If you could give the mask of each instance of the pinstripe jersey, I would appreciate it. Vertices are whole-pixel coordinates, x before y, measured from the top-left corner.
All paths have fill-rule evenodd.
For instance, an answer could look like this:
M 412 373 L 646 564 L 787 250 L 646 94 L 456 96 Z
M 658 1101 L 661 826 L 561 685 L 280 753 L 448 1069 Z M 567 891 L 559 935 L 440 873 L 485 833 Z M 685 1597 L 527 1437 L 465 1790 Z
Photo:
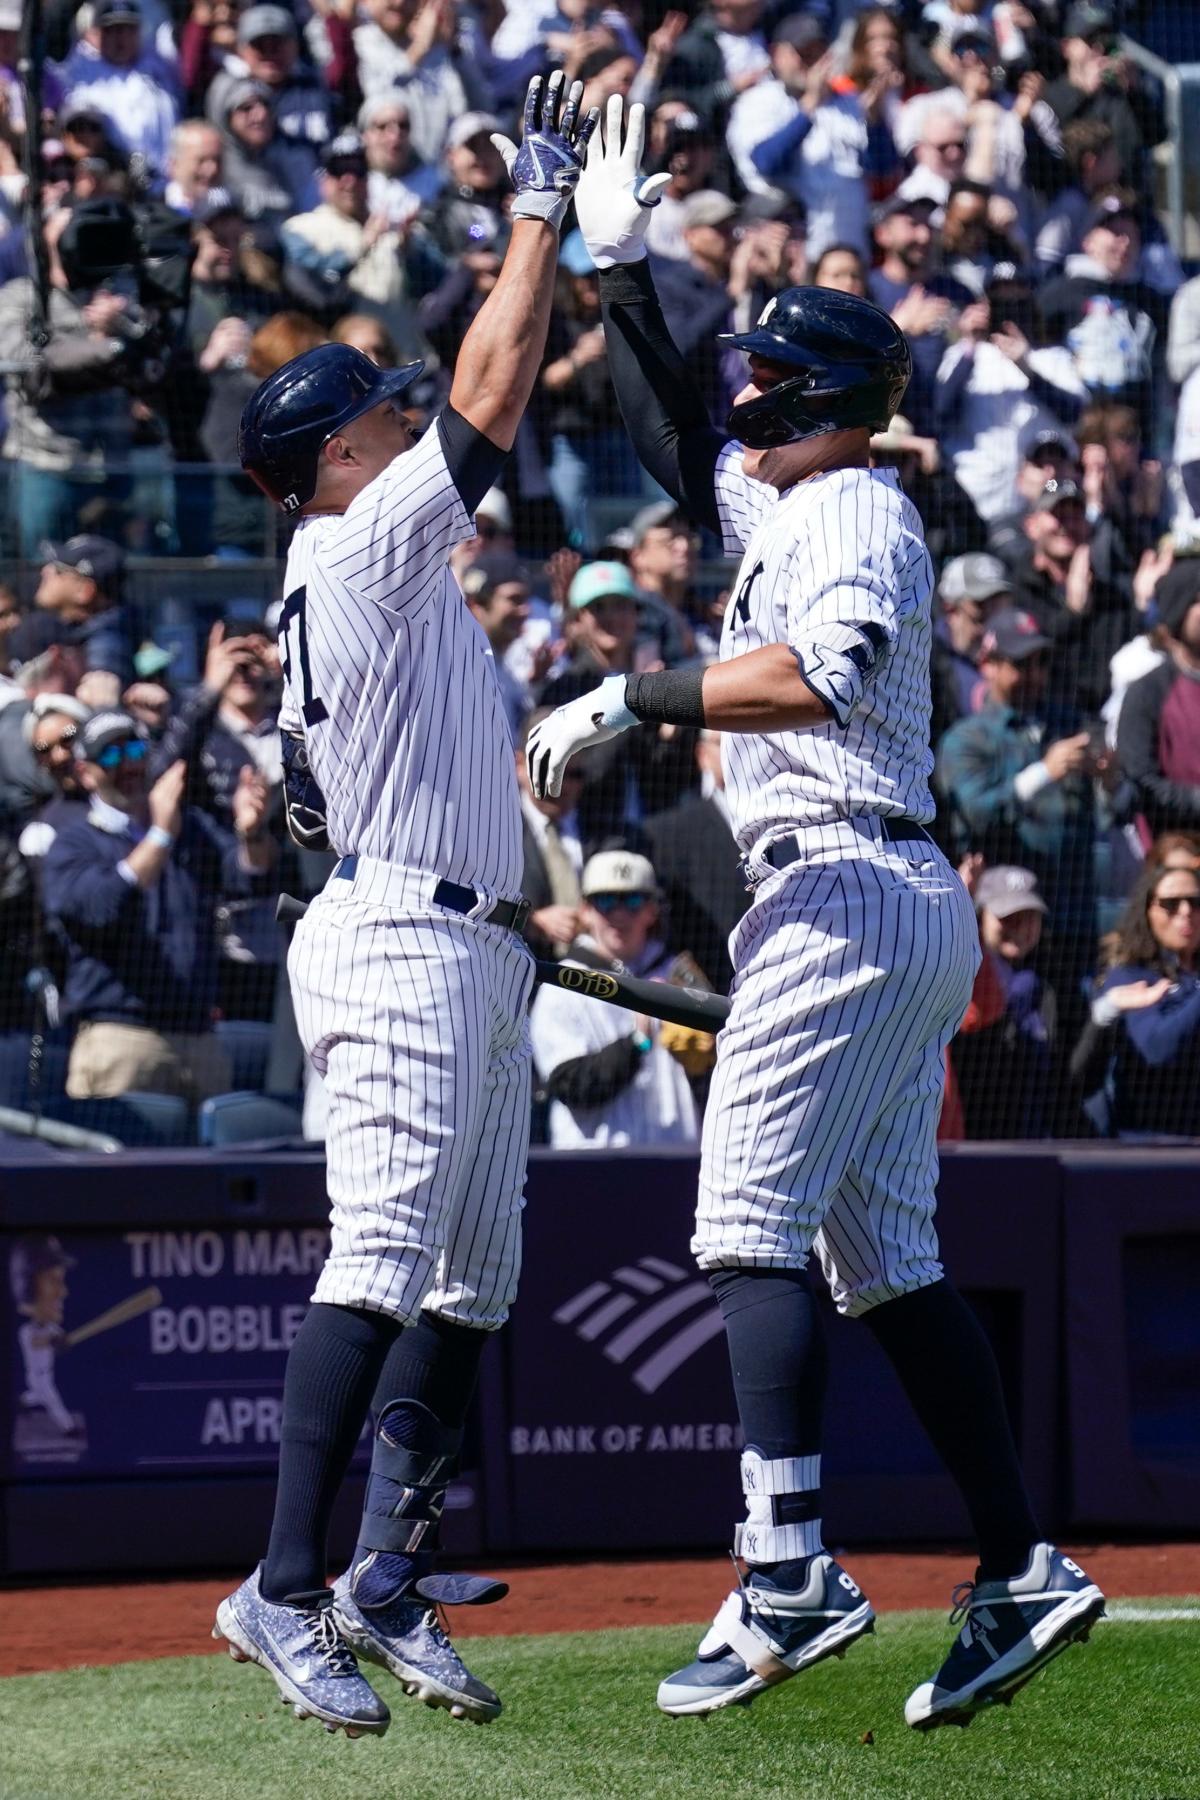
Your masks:
M 343 515 L 315 514 L 299 521 L 287 559 L 280 643 L 287 689 L 280 725 L 304 731 L 310 762 L 326 801 L 330 842 L 339 851 L 418 869 L 497 895 L 516 895 L 522 878 L 521 819 L 511 743 L 489 645 L 446 564 L 449 550 L 475 532 L 446 464 L 439 431 L 434 425 L 360 493 Z
M 743 852 L 784 830 L 824 825 L 865 814 L 901 816 L 927 823 L 935 815 L 929 784 L 933 760 L 929 745 L 932 569 L 919 516 L 891 471 L 848 468 L 814 476 L 781 493 L 744 475 L 741 445 L 731 442 L 722 453 L 716 469 L 716 492 L 726 551 L 743 555 L 722 631 L 720 658 L 724 661 L 768 644 L 787 643 L 818 691 L 838 697 L 842 718 L 806 731 L 723 735 L 726 794 Z

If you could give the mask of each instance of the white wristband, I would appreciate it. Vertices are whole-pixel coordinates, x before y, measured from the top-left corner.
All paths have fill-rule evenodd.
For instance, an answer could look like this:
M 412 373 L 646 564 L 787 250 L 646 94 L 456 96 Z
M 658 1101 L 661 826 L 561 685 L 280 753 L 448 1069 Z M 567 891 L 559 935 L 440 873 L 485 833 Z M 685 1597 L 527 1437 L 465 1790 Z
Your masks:
M 166 849 L 172 848 L 175 840 L 170 832 L 157 825 L 151 825 L 146 832 L 144 840 L 155 847 Z

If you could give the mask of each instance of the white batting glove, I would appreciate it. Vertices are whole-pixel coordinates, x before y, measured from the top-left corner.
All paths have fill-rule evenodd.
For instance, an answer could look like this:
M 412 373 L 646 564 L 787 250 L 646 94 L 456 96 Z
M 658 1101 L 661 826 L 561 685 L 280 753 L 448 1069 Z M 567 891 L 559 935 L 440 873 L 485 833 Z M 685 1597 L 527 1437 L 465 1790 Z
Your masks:
M 609 740 L 639 722 L 624 702 L 626 678 L 623 674 L 606 677 L 598 688 L 557 709 L 532 729 L 526 747 L 527 769 L 534 794 L 539 798 L 558 797 L 561 792 L 563 776 L 568 763 L 577 752 Z
M 575 193 L 576 219 L 593 261 L 599 269 L 640 261 L 646 254 L 644 239 L 650 213 L 671 177 L 666 173 L 644 178 L 640 169 L 645 133 L 645 107 L 638 102 L 631 106 L 627 126 L 623 129 L 624 100 L 619 94 L 608 100 L 603 145 L 600 132 L 596 130 L 588 147 L 584 171 Z

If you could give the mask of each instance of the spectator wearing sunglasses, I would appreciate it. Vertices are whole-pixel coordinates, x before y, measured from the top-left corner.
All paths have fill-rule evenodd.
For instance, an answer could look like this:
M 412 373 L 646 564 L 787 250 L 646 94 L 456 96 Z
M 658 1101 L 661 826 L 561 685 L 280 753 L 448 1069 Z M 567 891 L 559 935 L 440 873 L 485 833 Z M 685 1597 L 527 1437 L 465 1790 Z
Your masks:
M 112 708 L 95 714 L 79 729 L 74 746 L 80 784 L 88 796 L 87 811 L 63 825 L 46 855 L 43 885 L 45 907 L 68 953 L 62 1013 L 74 1029 L 66 1088 L 71 1098 L 110 1097 L 134 1090 L 179 1094 L 194 1102 L 230 1086 L 229 1060 L 211 1030 L 219 969 L 214 913 L 218 894 L 264 892 L 276 851 L 264 830 L 269 791 L 261 776 L 245 770 L 233 800 L 234 831 L 225 831 L 207 813 L 185 804 L 187 764 L 177 760 L 151 786 L 147 741 L 131 714 Z
M 1094 1061 L 1096 1034 L 1108 1035 L 1111 1053 L 1105 1085 L 1108 1130 L 1116 1136 L 1168 1135 L 1193 1138 L 1200 1130 L 1200 979 L 1196 970 L 1200 944 L 1200 878 L 1194 870 L 1163 866 L 1146 870 L 1113 937 L 1112 962 L 1092 1003 L 1091 1017 L 1073 1059 L 1073 1069 Z
M 564 990 L 541 986 L 531 1012 L 533 1053 L 539 1080 L 550 1102 L 548 1139 L 554 1147 L 622 1147 L 699 1141 L 699 1115 L 685 1061 L 665 1046 L 660 1022 Z M 656 874 L 646 857 L 621 849 L 594 854 L 585 865 L 581 884 L 584 933 L 572 944 L 567 960 L 588 967 L 619 969 L 650 980 L 670 978 L 674 962 L 665 949 Z

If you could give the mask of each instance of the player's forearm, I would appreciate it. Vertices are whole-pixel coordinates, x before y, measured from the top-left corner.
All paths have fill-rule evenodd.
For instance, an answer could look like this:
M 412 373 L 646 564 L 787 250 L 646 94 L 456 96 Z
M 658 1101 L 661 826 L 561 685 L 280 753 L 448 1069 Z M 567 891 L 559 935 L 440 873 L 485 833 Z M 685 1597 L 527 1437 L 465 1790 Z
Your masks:
M 831 708 L 804 679 L 795 654 L 787 645 L 768 645 L 727 661 L 710 665 L 703 673 L 702 694 L 705 726 L 711 730 L 739 733 L 761 733 L 809 729 L 832 722 Z
M 715 500 L 714 476 L 717 460 L 727 440 L 710 423 L 703 397 L 667 328 L 646 261 L 602 269 L 599 276 L 603 322 L 611 376 L 624 422 L 644 467 L 700 523 L 719 533 L 720 523 Z
M 541 220 L 517 219 L 499 279 L 465 337 L 457 361 L 449 403 L 477 430 L 502 449 L 510 450 L 542 362 L 553 298 L 558 248 L 558 229 Z

